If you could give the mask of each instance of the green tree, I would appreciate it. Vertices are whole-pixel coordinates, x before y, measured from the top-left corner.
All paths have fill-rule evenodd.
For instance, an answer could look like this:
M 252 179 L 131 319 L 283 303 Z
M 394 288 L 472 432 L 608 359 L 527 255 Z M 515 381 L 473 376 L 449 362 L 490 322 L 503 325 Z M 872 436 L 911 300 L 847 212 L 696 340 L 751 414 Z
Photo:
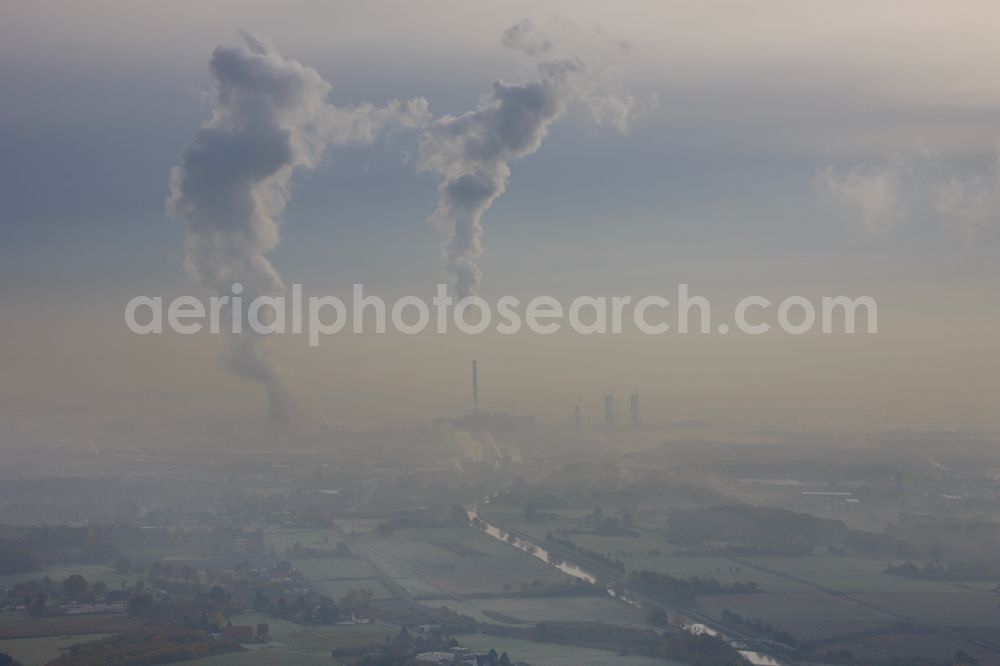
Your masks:
M 88 590 L 88 584 L 84 576 L 77 574 L 72 574 L 62 581 L 61 587 L 64 595 L 70 598 L 75 599 Z

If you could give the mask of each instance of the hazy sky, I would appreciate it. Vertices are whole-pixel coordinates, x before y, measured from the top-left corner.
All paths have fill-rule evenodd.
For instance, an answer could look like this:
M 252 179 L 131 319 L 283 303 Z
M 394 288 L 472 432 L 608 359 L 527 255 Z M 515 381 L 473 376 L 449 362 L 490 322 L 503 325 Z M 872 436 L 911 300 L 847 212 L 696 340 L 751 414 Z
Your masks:
M 467 407 L 468 360 L 481 360 L 484 400 L 499 410 L 511 405 L 553 421 L 565 417 L 579 397 L 596 420 L 601 392 L 640 390 L 648 420 L 699 420 L 760 426 L 846 429 L 1000 427 L 1000 355 L 996 354 L 1000 241 L 1000 9 L 992 2 L 749 3 L 657 2 L 620 3 L 5 2 L 0 9 L 0 308 L 4 343 L 0 350 L 0 417 L 29 429 L 46 424 L 140 422 L 260 415 L 260 389 L 231 377 L 217 360 L 222 340 L 206 336 L 133 337 L 124 328 L 121 309 L 132 295 L 199 293 L 183 270 L 184 228 L 165 214 L 169 174 L 215 105 L 208 63 L 215 46 L 236 44 L 240 29 L 268 39 L 282 55 L 316 69 L 330 85 L 337 106 L 424 97 L 434 117 L 471 111 L 497 78 L 516 83 L 537 78 L 535 62 L 501 45 L 503 30 L 526 18 L 564 52 L 602 64 L 602 84 L 634 94 L 638 111 L 625 134 L 594 124 L 578 106 L 556 121 L 538 151 L 512 164 L 509 185 L 484 216 L 483 296 L 672 293 L 680 281 L 726 305 L 745 295 L 873 295 L 880 305 L 880 333 L 874 336 L 595 338 L 534 336 L 333 338 L 314 351 L 295 339 L 275 341 L 292 388 L 332 423 L 357 426 L 443 416 Z M 332 147 L 319 167 L 295 178 L 278 248 L 269 255 L 287 283 L 304 282 L 313 293 L 344 293 L 354 281 L 386 296 L 427 295 L 447 277 L 440 262 L 440 237 L 426 221 L 438 205 L 437 174 L 416 172 L 418 135 L 401 133 L 371 146 Z

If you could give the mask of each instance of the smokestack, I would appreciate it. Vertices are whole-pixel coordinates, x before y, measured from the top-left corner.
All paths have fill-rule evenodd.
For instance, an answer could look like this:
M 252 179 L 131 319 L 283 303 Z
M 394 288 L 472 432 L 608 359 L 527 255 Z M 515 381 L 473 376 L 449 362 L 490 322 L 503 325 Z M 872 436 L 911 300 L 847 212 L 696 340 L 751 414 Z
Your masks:
M 582 419 L 582 414 L 581 401 L 578 399 L 576 403 L 574 413 L 574 417 L 575 427 L 578 429 L 582 429 L 583 424 Z
M 604 404 L 605 420 L 606 428 L 610 431 L 615 429 L 615 406 L 614 393 L 611 392 L 604 395 Z
M 631 427 L 636 428 L 640 425 L 639 404 L 639 396 L 638 392 L 635 392 L 630 395 L 630 423 Z
M 472 391 L 474 411 L 479 411 L 478 373 L 478 364 L 476 360 L 472 360 Z

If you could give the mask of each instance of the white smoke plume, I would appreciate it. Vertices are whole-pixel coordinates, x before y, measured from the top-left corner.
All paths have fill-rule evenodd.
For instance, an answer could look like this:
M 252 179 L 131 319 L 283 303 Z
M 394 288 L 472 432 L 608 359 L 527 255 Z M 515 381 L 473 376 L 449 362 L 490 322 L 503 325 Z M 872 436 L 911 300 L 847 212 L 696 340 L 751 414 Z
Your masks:
M 244 304 L 259 296 L 277 296 L 286 290 L 279 273 L 266 256 L 280 241 L 281 216 L 290 195 L 290 181 L 297 171 L 316 168 L 329 144 L 369 143 L 391 126 L 418 128 L 428 124 L 427 103 L 421 99 L 377 109 L 369 104 L 340 108 L 327 101 L 332 87 L 315 70 L 277 53 L 270 45 L 244 33 L 242 46 L 215 48 L 210 63 L 217 98 L 212 117 L 205 122 L 171 173 L 168 211 L 185 225 L 186 237 L 185 269 L 193 279 L 219 295 L 227 295 L 235 282 L 242 284 Z M 225 359 L 232 371 L 265 387 L 269 401 L 269 418 L 277 424 L 290 421 L 291 398 L 267 338 L 250 330 L 244 321 L 243 331 L 233 336 Z
M 595 75 L 595 68 L 577 57 L 547 58 L 555 48 L 549 40 L 537 35 L 526 20 L 504 31 L 502 44 L 533 58 L 545 58 L 538 61 L 539 81 L 516 84 L 496 80 L 492 93 L 481 98 L 475 110 L 457 116 L 444 116 L 433 122 L 422 137 L 417 165 L 418 171 L 433 171 L 441 176 L 438 207 L 429 219 L 447 237 L 442 247 L 447 270 L 451 277 L 455 293 L 460 298 L 478 294 L 481 283 L 481 271 L 477 262 L 482 253 L 482 215 L 505 190 L 510 176 L 510 163 L 537 151 L 553 123 L 574 103 L 580 103 L 590 110 L 595 120 L 626 130 L 634 105 L 634 97 L 607 90 Z

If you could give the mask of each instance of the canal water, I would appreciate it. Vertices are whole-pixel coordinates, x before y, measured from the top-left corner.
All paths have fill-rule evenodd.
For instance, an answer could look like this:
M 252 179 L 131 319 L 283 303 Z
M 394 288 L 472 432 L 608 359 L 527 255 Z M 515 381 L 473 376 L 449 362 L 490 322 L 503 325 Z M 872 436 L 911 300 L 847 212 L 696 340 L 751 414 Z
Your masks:
M 521 550 L 554 567 L 566 574 L 593 584 L 599 583 L 597 577 L 579 566 L 565 561 L 557 556 L 553 557 L 545 548 L 521 539 L 483 520 L 476 511 L 469 512 L 470 519 L 488 535 Z M 740 653 L 755 666 L 785 666 L 784 663 L 768 655 L 752 651 L 740 651 Z M 702 623 L 685 621 L 681 628 L 693 634 L 720 635 L 719 632 Z M 627 590 L 619 592 L 609 587 L 607 591 L 609 595 L 637 608 L 641 608 L 640 604 L 633 599 Z

